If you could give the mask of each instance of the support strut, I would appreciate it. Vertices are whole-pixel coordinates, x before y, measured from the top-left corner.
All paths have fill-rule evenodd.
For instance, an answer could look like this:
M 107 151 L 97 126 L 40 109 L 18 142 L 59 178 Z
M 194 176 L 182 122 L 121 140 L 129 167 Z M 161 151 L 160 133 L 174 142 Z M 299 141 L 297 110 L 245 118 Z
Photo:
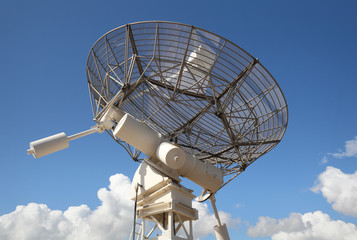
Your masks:
M 216 199 L 214 194 L 212 194 L 210 198 L 210 199 L 215 216 L 216 219 L 218 224 L 214 227 L 216 239 L 219 240 L 230 240 L 227 227 L 225 223 L 223 225 L 221 222 L 218 213 L 215 203 Z

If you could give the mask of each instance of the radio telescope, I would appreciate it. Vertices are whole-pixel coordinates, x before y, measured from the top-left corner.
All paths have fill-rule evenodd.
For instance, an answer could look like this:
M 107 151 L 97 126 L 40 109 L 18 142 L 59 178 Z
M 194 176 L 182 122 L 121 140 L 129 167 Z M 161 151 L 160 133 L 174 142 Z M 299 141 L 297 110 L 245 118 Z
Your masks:
M 125 148 L 133 160 L 142 162 L 134 175 L 132 196 L 135 201 L 135 221 L 132 239 L 193 239 L 192 221 L 197 219 L 197 210 L 192 208 L 193 192 L 180 184 L 180 177 L 186 177 L 203 188 L 202 194 L 196 199 L 203 201 L 210 198 L 217 221 L 215 231 L 217 239 L 229 239 L 226 225 L 221 223 L 215 205 L 215 193 L 247 168 L 253 162 L 276 146 L 281 140 L 286 130 L 288 119 L 288 109 L 283 93 L 275 80 L 257 59 L 227 39 L 197 27 L 178 23 L 158 21 L 150 21 L 128 24 L 117 28 L 103 35 L 93 46 L 88 57 L 86 70 L 94 118 L 97 123 L 92 129 L 69 137 L 62 133 L 30 143 L 29 154 L 33 154 L 36 158 L 68 147 L 69 141 L 94 132 L 108 132 L 114 140 Z M 138 232 L 135 232 L 136 217 L 142 221 Z M 161 232 L 155 237 L 151 237 L 154 231 Z M 153 223 L 153 227 L 147 228 L 147 222 Z

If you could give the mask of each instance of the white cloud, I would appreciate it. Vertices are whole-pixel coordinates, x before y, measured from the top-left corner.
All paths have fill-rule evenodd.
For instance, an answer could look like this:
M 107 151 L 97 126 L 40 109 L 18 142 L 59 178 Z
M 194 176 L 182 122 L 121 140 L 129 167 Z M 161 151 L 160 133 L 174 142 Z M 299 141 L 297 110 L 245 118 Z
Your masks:
M 209 212 L 208 205 L 204 203 L 193 202 L 193 207 L 197 209 L 198 211 L 199 216 L 199 220 L 194 222 L 193 221 L 194 239 L 198 239 L 203 238 L 209 235 L 209 234 L 213 234 L 214 236 L 214 226 L 218 224 L 215 218 L 214 214 Z M 240 222 L 239 218 L 234 219 L 230 214 L 222 211 L 219 211 L 219 216 L 222 223 L 226 223 L 227 227 L 229 228 L 233 228 L 237 226 Z
M 340 151 L 339 153 L 331 153 L 331 155 L 337 158 L 350 157 L 357 157 L 357 135 L 354 139 L 346 141 L 345 144 L 345 150 L 344 152 Z
M 57 210 L 51 210 L 44 204 L 30 203 L 25 206 L 18 206 L 14 212 L 0 216 L 0 239 L 5 240 L 64 240 L 82 240 L 86 239 L 91 240 L 104 239 L 108 240 L 115 239 L 128 239 L 132 225 L 133 208 L 133 202 L 129 199 L 128 192 L 130 192 L 131 184 L 129 178 L 121 174 L 117 174 L 110 177 L 110 181 L 109 190 L 103 188 L 98 191 L 98 196 L 102 203 L 98 208 L 92 211 L 85 205 L 70 207 L 64 212 Z
M 326 214 L 319 211 L 303 214 L 297 213 L 291 213 L 288 218 L 278 219 L 267 217 L 260 217 L 258 223 L 254 226 L 248 228 L 247 232 L 248 236 L 255 237 L 271 237 L 272 240 L 333 240 L 337 239 L 344 240 L 353 240 L 357 239 L 357 227 L 353 224 L 344 222 L 340 220 L 333 220 Z
M 236 203 L 235 206 L 235 208 L 239 208 L 243 207 L 243 205 L 239 203 Z
M 247 234 L 252 237 L 271 237 L 272 240 L 332 240 L 336 239 L 347 240 L 353 240 L 357 239 L 357 226 L 351 223 L 347 223 L 340 220 L 332 220 L 330 216 L 319 211 L 302 214 L 298 213 L 291 213 L 288 218 L 278 219 L 267 217 L 260 217 L 256 225 L 248 228 Z M 353 174 L 345 174 L 339 169 L 328 166 L 324 172 L 319 175 L 317 183 L 311 190 L 316 193 L 321 192 L 334 209 L 345 214 L 357 217 L 357 171 Z
M 311 190 L 316 193 L 321 192 L 323 196 L 327 199 L 328 203 L 332 204 L 333 209 L 346 215 L 357 217 L 357 171 L 353 174 L 345 174 L 339 169 L 329 166 L 328 166 L 324 172 L 319 175 L 318 180 L 314 187 Z
M 301 214 L 295 213 L 291 213 L 289 218 L 286 218 L 277 220 L 273 218 L 267 217 L 259 217 L 259 220 L 256 226 L 252 227 L 249 228 L 247 232 L 249 236 L 255 237 L 259 237 L 270 236 L 284 229 L 285 232 L 290 232 L 299 231 L 306 228 L 302 220 L 302 218 Z
M 8 214 L 0 216 L 0 239 L 3 240 L 105 240 L 128 240 L 132 228 L 133 206 L 133 202 L 130 198 L 131 182 L 129 178 L 121 174 L 117 174 L 110 177 L 110 182 L 109 189 L 103 188 L 98 191 L 98 197 L 101 201 L 101 205 L 92 211 L 87 205 L 69 207 L 66 211 L 52 210 L 48 208 L 45 204 L 30 203 L 25 206 L 17 206 L 16 210 Z M 194 227 L 195 239 L 201 239 L 210 234 L 214 233 L 213 226 L 216 225 L 214 214 L 210 213 L 206 204 L 194 202 L 193 206 L 199 210 L 199 220 L 194 222 Z M 221 219 L 230 227 L 234 227 L 239 223 L 239 219 L 233 219 L 228 213 L 220 212 Z
M 321 159 L 320 164 L 323 165 L 328 163 L 328 158 L 325 156 Z

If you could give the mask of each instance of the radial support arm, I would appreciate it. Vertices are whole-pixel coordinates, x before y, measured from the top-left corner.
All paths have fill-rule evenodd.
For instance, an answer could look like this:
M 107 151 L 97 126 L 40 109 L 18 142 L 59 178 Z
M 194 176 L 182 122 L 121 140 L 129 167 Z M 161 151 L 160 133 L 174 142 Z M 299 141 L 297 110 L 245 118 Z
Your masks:
M 28 154 L 33 154 L 34 158 L 38 158 L 47 155 L 64 149 L 69 147 L 69 141 L 71 141 L 97 132 L 102 133 L 105 129 L 109 130 L 114 126 L 114 121 L 118 122 L 124 114 L 122 111 L 112 106 L 105 111 L 98 124 L 85 131 L 67 137 L 64 132 L 47 137 L 30 143 L 30 149 L 26 150 Z

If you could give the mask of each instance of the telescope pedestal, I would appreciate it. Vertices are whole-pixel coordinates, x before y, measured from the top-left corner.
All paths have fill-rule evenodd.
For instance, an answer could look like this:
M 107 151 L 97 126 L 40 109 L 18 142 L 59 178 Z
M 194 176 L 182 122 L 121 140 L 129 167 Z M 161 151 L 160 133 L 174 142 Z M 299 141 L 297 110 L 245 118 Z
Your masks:
M 176 181 L 166 176 L 149 165 L 147 163 L 143 162 L 134 176 L 133 185 L 139 184 L 143 186 L 137 196 L 137 208 L 136 215 L 138 219 L 142 219 L 142 223 L 140 233 L 140 238 L 136 238 L 134 239 L 171 240 L 193 240 L 193 236 L 192 221 L 198 219 L 198 214 L 196 209 L 192 208 L 192 200 L 196 197 L 192 194 L 192 190 L 186 188 Z M 156 229 L 157 236 L 151 236 Z M 145 175 L 140 176 L 139 173 L 143 173 L 145 167 Z M 147 184 L 151 187 L 146 188 Z

